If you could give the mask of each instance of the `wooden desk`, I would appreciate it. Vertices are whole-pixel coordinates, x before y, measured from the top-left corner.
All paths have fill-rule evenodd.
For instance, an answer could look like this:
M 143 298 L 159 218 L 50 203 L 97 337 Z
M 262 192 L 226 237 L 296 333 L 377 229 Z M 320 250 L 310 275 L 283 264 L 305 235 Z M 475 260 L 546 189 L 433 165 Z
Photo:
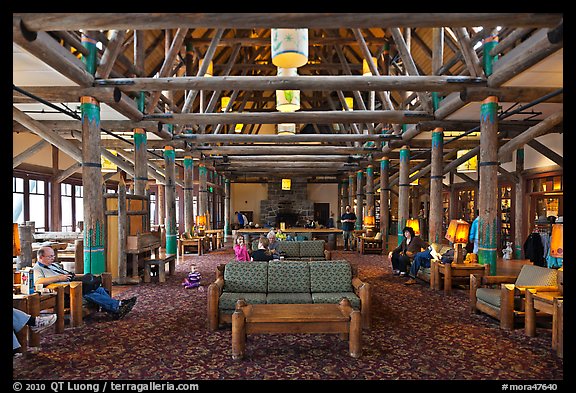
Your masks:
M 452 292 L 452 288 L 454 280 L 469 281 L 470 274 L 482 275 L 489 275 L 490 264 L 483 265 L 478 263 L 455 263 L 447 264 L 441 263 L 436 260 L 431 260 L 431 272 L 430 285 L 432 289 L 439 290 L 444 286 L 444 293 L 449 296 Z
M 53 293 L 42 293 L 44 294 L 35 293 L 28 295 L 21 294 L 13 295 L 13 307 L 21 310 L 32 316 L 36 316 L 40 315 L 40 311 L 48 309 L 53 309 L 57 316 L 57 320 L 55 324 L 55 332 L 60 333 L 64 332 L 64 288 L 56 288 Z M 26 353 L 28 346 L 40 346 L 40 336 L 26 326 L 17 334 L 22 349 L 22 353 Z
M 352 309 L 348 299 L 344 299 L 338 304 L 259 304 L 249 305 L 240 299 L 232 316 L 232 356 L 234 360 L 243 359 L 245 351 L 246 335 L 250 333 L 339 333 L 341 337 L 349 340 L 349 352 L 352 357 L 356 358 L 360 357 L 362 352 L 361 333 L 362 329 L 360 311 Z
M 552 348 L 558 352 L 559 342 L 563 342 L 563 296 L 561 292 L 557 291 L 539 291 L 535 289 L 527 289 L 525 299 L 525 334 L 533 338 L 536 334 L 536 321 L 537 317 L 552 317 Z M 559 356 L 563 356 L 563 351 L 561 348 Z

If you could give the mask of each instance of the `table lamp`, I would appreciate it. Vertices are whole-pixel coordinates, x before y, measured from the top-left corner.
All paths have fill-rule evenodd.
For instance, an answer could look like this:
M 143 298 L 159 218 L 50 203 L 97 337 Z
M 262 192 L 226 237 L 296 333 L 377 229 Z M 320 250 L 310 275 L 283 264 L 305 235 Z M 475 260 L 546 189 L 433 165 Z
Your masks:
M 196 216 L 196 224 L 200 236 L 204 236 L 205 233 L 204 232 L 206 225 L 206 216 L 204 215 L 198 215 L 200 216 Z
M 375 221 L 375 217 L 373 216 L 365 216 L 364 219 L 364 226 L 366 230 L 366 237 L 373 237 L 374 235 Z
M 420 234 L 419 221 L 420 220 L 411 218 L 407 220 L 406 225 L 407 227 L 411 227 L 414 231 L 415 236 L 419 236 Z
M 470 224 L 462 219 L 452 220 L 449 225 L 445 238 L 454 244 L 454 263 L 463 263 L 463 252 L 462 247 L 468 243 L 469 232 L 470 228 Z

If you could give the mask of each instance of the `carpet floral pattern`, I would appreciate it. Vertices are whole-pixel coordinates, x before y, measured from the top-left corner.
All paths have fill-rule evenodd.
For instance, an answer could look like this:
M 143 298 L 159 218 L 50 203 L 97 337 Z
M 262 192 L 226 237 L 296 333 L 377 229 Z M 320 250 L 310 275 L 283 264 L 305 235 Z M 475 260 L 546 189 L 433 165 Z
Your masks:
M 404 279 L 393 276 L 384 256 L 333 251 L 333 259 L 346 259 L 358 264 L 360 277 L 372 285 L 372 330 L 363 332 L 363 355 L 357 360 L 348 355 L 348 343 L 331 334 L 265 334 L 248 336 L 245 359 L 239 362 L 231 359 L 231 327 L 222 328 L 215 332 L 208 332 L 206 315 L 207 287 L 214 280 L 216 266 L 232 259 L 233 253 L 229 244 L 225 249 L 200 256 L 187 254 L 184 258 L 178 258 L 175 275 L 168 276 L 165 284 L 153 282 L 130 286 L 118 295 L 119 299 L 138 296 L 138 301 L 131 313 L 123 320 L 113 321 L 104 314 L 93 316 L 78 328 L 67 328 L 64 334 L 42 333 L 41 350 L 14 362 L 13 379 L 86 380 L 412 380 L 563 380 L 563 361 L 550 349 L 551 329 L 538 328 L 536 337 L 527 337 L 522 329 L 507 331 L 500 330 L 497 321 L 487 316 L 469 314 L 468 290 L 456 289 L 451 296 L 445 296 L 443 291 L 431 291 L 427 285 L 403 285 Z M 181 284 L 193 265 L 202 275 L 201 287 L 187 290 Z

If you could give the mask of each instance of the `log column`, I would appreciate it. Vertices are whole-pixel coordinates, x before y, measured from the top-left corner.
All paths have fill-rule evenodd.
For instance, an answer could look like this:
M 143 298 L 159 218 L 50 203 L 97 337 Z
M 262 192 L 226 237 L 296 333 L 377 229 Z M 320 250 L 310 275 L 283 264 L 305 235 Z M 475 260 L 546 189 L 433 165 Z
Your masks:
M 199 183 L 198 206 L 198 215 L 205 215 L 207 211 L 207 204 L 208 200 L 207 189 L 207 169 L 204 163 L 200 163 L 199 166 Z
M 230 191 L 230 181 L 228 178 L 224 178 L 224 236 L 231 235 L 231 218 Z
M 133 130 L 134 144 L 134 194 L 144 196 L 148 180 L 147 161 L 147 138 L 146 131 L 141 128 L 136 128 Z
M 374 172 L 373 165 L 368 165 L 366 169 L 366 215 L 374 216 L 375 214 L 374 189 Z
M 443 128 L 435 128 L 432 133 L 431 150 L 431 164 L 430 187 L 429 231 L 429 235 L 428 239 L 429 243 L 440 243 L 443 238 L 442 233 L 443 208 L 442 203 L 443 164 Z
M 350 173 L 348 177 L 348 181 L 349 185 L 348 186 L 349 200 L 349 204 L 351 207 L 351 211 L 356 212 L 356 205 L 354 201 L 355 200 L 356 184 L 356 178 L 354 173 Z
M 81 99 L 82 127 L 82 170 L 84 225 L 84 273 L 100 274 L 106 271 L 106 264 L 104 248 L 105 240 L 105 231 L 103 194 L 100 151 L 100 109 L 99 102 L 92 97 L 84 96 Z
M 194 179 L 194 175 L 193 160 L 192 156 L 185 156 L 183 161 L 184 169 L 184 190 L 183 188 L 184 201 L 185 232 L 189 233 L 193 233 L 194 227 L 193 203 Z
M 382 239 L 385 239 L 387 245 L 389 233 L 389 215 L 390 217 L 389 210 L 390 209 L 389 202 L 389 196 L 390 192 L 389 185 L 389 157 L 383 156 L 380 162 L 380 231 L 382 235 Z
M 338 222 L 340 222 L 342 216 L 345 212 L 345 207 L 350 204 L 349 195 L 349 188 L 348 190 L 349 183 L 347 179 L 343 179 L 341 182 L 341 203 L 339 213 Z M 340 223 L 340 227 L 341 229 L 341 225 Z
M 361 230 L 363 222 L 363 184 L 362 177 L 363 171 L 359 169 L 356 174 L 356 201 L 357 199 L 356 208 L 356 213 L 355 211 L 357 217 L 355 227 L 356 230 Z
M 497 223 L 498 201 L 498 185 L 497 181 L 498 171 L 498 119 L 497 115 L 498 105 L 498 99 L 494 96 L 490 96 L 484 100 L 481 106 L 480 131 L 479 176 L 479 223 L 478 227 L 479 235 L 479 244 L 478 259 L 480 264 L 490 264 L 490 274 L 495 276 L 497 265 Z
M 406 225 L 409 215 L 409 159 L 410 153 L 408 147 L 404 146 L 400 149 L 399 164 L 399 181 L 398 185 L 399 189 L 398 196 L 398 226 L 397 230 L 398 236 L 398 245 L 402 242 L 403 235 L 402 230 Z
M 523 250 L 524 238 L 522 229 L 524 220 L 524 192 L 523 188 L 524 180 L 524 176 L 522 176 L 522 172 L 524 169 L 524 148 L 516 149 L 516 172 L 517 180 L 514 186 L 515 187 L 514 214 L 514 259 L 523 259 Z
M 176 215 L 176 197 L 175 168 L 175 152 L 173 146 L 165 146 L 164 154 L 165 164 L 165 195 L 166 217 L 166 255 L 175 255 L 177 252 L 177 246 L 176 242 L 177 238 Z

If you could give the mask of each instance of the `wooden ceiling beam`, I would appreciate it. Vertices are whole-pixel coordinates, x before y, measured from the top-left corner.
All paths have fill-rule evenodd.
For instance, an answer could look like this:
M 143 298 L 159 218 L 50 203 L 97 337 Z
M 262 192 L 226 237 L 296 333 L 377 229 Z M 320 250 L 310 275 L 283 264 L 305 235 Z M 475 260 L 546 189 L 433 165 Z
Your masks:
M 489 24 L 494 26 L 501 25 L 520 27 L 536 27 L 553 26 L 562 20 L 562 13 L 152 13 L 14 13 L 13 18 L 22 18 L 28 29 L 35 31 L 70 30 L 108 30 L 131 29 L 139 30 L 152 29 L 185 28 L 324 28 L 346 27 L 348 28 L 413 27 L 463 26 L 470 27 Z

